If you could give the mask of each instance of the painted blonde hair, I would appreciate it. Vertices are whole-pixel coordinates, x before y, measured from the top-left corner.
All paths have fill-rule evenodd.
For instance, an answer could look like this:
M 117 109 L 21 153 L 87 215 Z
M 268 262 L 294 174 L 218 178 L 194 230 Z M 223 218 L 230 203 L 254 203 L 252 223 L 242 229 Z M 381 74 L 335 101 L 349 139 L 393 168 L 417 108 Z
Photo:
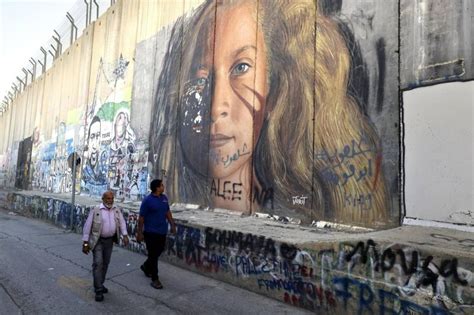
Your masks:
M 260 1 L 263 14 L 262 25 L 269 53 L 270 67 L 270 90 L 267 106 L 271 106 L 265 132 L 260 140 L 262 144 L 256 156 L 262 160 L 256 166 L 262 165 L 264 169 L 256 170 L 266 185 L 270 181 L 280 204 L 293 209 L 290 198 L 312 188 L 312 207 L 301 207 L 300 211 L 307 212 L 307 216 L 314 220 L 322 219 L 366 226 L 381 226 L 386 224 L 390 208 L 381 165 L 381 153 L 376 132 L 354 99 L 348 95 L 348 85 L 351 63 L 350 54 L 337 23 L 333 20 L 320 14 L 314 2 L 309 0 L 285 1 L 264 0 Z M 341 155 L 348 145 L 350 149 L 354 140 L 357 145 L 363 143 L 362 154 L 351 152 L 350 163 L 343 163 Z M 366 169 L 371 162 L 373 177 L 363 176 L 358 180 L 344 177 L 355 169 Z

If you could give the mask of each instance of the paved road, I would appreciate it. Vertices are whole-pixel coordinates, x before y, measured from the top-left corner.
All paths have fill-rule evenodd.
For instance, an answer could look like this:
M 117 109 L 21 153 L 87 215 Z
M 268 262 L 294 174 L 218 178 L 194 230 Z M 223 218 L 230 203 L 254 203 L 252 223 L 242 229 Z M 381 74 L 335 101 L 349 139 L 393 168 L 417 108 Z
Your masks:
M 44 222 L 10 214 L 0 209 L 0 314 L 170 314 L 306 314 L 304 311 L 225 283 L 221 282 L 160 262 L 160 276 L 165 290 L 155 290 L 149 285 L 149 281 L 138 268 L 146 257 L 115 246 L 106 284 L 110 292 L 105 295 L 105 302 L 99 303 L 94 301 L 91 270 L 92 256 L 81 253 L 81 236 L 61 229 Z

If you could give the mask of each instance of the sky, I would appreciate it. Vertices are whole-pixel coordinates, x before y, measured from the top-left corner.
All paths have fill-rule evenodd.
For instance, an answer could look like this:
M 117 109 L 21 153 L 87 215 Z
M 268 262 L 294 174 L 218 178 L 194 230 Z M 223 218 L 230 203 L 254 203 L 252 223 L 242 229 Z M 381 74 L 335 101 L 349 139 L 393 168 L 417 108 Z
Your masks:
M 66 12 L 70 11 L 78 0 L 0 0 L 0 104 L 11 87 L 13 82 L 18 83 L 16 76 L 24 77 L 23 68 L 31 69 L 31 65 L 28 60 L 32 57 L 37 58 L 41 53 L 39 49 L 47 43 L 54 34 L 53 30 L 57 29 L 67 21 Z M 41 69 L 40 65 L 36 66 Z

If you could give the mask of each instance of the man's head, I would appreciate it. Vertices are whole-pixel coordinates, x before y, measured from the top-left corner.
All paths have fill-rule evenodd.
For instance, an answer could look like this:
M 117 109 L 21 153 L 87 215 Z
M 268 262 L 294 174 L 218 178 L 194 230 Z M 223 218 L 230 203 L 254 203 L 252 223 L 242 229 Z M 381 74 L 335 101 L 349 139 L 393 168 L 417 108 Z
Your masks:
M 94 116 L 89 127 L 89 143 L 90 157 L 89 162 L 94 168 L 97 163 L 98 163 L 99 151 L 100 147 L 101 127 L 101 122 L 99 117 L 95 116 Z
M 111 191 L 107 191 L 103 193 L 102 198 L 103 203 L 108 209 L 112 208 L 114 201 L 114 193 Z
M 164 192 L 164 186 L 162 182 L 163 181 L 159 179 L 155 179 L 150 182 L 150 188 L 152 192 L 153 193 L 159 195 Z

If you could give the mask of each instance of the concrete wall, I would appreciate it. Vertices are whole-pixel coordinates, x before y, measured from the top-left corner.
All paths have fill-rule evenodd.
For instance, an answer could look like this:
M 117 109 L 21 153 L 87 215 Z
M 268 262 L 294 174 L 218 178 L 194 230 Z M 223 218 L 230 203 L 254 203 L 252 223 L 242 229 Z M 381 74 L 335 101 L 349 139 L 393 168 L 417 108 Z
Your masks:
M 296 226 L 275 223 L 261 219 L 246 219 L 246 227 L 235 228 L 234 222 L 242 219 L 201 210 L 195 212 L 176 207 L 173 211 L 178 225 L 177 234 L 168 236 L 166 248 L 160 259 L 216 279 L 227 282 L 314 312 L 324 314 L 471 314 L 474 303 L 474 266 L 470 251 L 473 245 L 468 233 L 454 234 L 434 229 L 425 235 L 411 231 L 410 235 L 394 230 L 392 234 L 382 233 L 358 234 L 333 234 L 330 241 L 324 232 L 303 231 Z M 92 208 L 90 199 L 86 204 L 79 203 L 73 208 L 68 201 L 39 194 L 10 193 L 6 196 L 0 194 L 0 201 L 6 202 L 8 210 L 45 220 L 80 233 L 88 213 Z M 145 254 L 144 245 L 136 242 L 133 236 L 136 230 L 138 213 L 126 205 L 124 211 L 128 232 L 132 236 L 128 249 Z M 312 234 L 312 242 L 306 234 Z M 291 242 L 287 234 L 292 233 Z M 73 220 L 71 225 L 71 211 Z
M 473 109 L 474 99 L 474 81 L 437 85 L 404 92 L 403 97 L 406 137 L 405 135 L 406 177 L 406 200 L 407 216 L 414 218 L 469 224 L 474 224 L 474 214 L 472 210 L 474 203 L 474 187 L 473 183 L 474 173 L 473 161 L 474 113 Z
M 261 212 L 288 216 L 306 223 L 323 219 L 360 225 L 381 226 L 395 225 L 399 216 L 397 75 L 395 71 L 398 59 L 396 55 L 385 55 L 385 51 L 397 46 L 397 34 L 387 30 L 397 28 L 397 12 L 374 11 L 378 25 L 391 27 L 370 29 L 361 24 L 360 35 L 353 32 L 350 18 L 356 15 L 361 7 L 347 2 L 337 8 L 322 2 L 326 16 L 316 14 L 314 3 L 280 3 L 274 17 L 265 6 L 275 4 L 261 1 L 254 20 L 234 22 L 231 15 L 238 7 L 215 6 L 211 1 L 207 3 L 137 47 L 137 56 L 149 55 L 155 41 L 167 44 L 164 54 L 158 50 L 154 61 L 151 57 L 135 69 L 140 86 L 148 86 L 157 76 L 146 70 L 158 66 L 160 70 L 153 101 L 150 146 L 151 176 L 166 178 L 169 197 L 179 202 L 228 209 L 247 214 Z M 220 76 L 215 72 L 221 66 L 219 51 L 245 46 L 242 40 L 257 50 L 249 73 L 222 79 L 228 90 L 220 89 Z M 245 25 L 254 29 L 229 43 L 225 39 Z M 307 33 L 302 34 L 298 24 L 292 30 L 291 11 L 302 16 L 301 27 L 307 27 Z M 150 93 L 137 91 L 137 98 L 150 100 Z M 214 60 L 198 71 L 202 57 Z M 331 59 L 330 50 L 340 50 L 340 59 Z M 314 21 L 321 24 L 321 31 L 314 37 Z M 268 74 L 265 85 L 259 86 L 259 76 Z M 216 23 L 215 34 L 204 31 Z M 217 10 L 216 22 L 211 18 L 211 10 Z M 260 39 L 252 34 L 263 28 Z M 338 38 L 335 42 L 325 42 L 330 36 Z M 373 47 L 379 45 L 379 55 L 374 54 Z M 218 110 L 226 116 L 216 120 Z M 290 45 L 303 45 L 300 51 Z M 220 102 L 229 109 L 219 109 Z M 343 63 L 351 58 L 352 66 Z M 396 9 L 397 1 L 389 3 Z M 214 45 L 208 45 L 209 37 Z
M 401 65 L 400 74 L 405 132 L 405 179 L 406 213 L 408 217 L 471 225 L 474 221 L 472 211 L 473 168 L 470 157 L 472 153 L 472 119 L 474 60 L 473 54 L 474 4 L 471 0 L 439 1 L 421 1 L 400 1 L 401 45 Z M 467 83 L 441 84 L 450 81 L 472 81 Z M 419 88 L 436 84 L 434 87 Z
M 84 31 L 81 37 L 59 57 L 51 68 L 19 95 L 0 119 L 3 179 L 9 185 L 14 185 L 17 174 L 29 174 L 28 187 L 54 193 L 69 192 L 72 188 L 67 158 L 74 150 L 80 153 L 83 162 L 78 169 L 78 188 L 84 194 L 97 196 L 107 189 L 112 189 L 120 200 L 140 200 L 146 192 L 149 179 L 157 176 L 165 180 L 168 195 L 173 202 L 197 204 L 204 208 L 223 208 L 246 214 L 261 212 L 288 217 L 305 224 L 321 220 L 386 229 L 398 225 L 402 215 L 400 179 L 400 90 L 428 84 L 472 79 L 472 8 L 469 1 L 457 0 L 444 7 L 440 0 L 410 1 L 320 1 L 318 9 L 313 1 L 258 1 L 247 7 L 241 1 L 219 4 L 215 1 L 118 1 Z M 31 157 L 18 155 L 19 143 L 32 136 Z M 446 19 L 439 21 L 439 10 L 447 11 Z M 450 41 L 449 50 L 439 49 Z
M 401 50 L 402 54 L 401 73 L 401 88 L 408 89 L 453 80 L 472 80 L 474 73 L 474 44 L 473 35 L 474 25 L 473 21 L 474 13 L 474 3 L 470 0 L 455 0 L 447 2 L 440 0 L 401 0 L 400 4 L 401 10 Z

